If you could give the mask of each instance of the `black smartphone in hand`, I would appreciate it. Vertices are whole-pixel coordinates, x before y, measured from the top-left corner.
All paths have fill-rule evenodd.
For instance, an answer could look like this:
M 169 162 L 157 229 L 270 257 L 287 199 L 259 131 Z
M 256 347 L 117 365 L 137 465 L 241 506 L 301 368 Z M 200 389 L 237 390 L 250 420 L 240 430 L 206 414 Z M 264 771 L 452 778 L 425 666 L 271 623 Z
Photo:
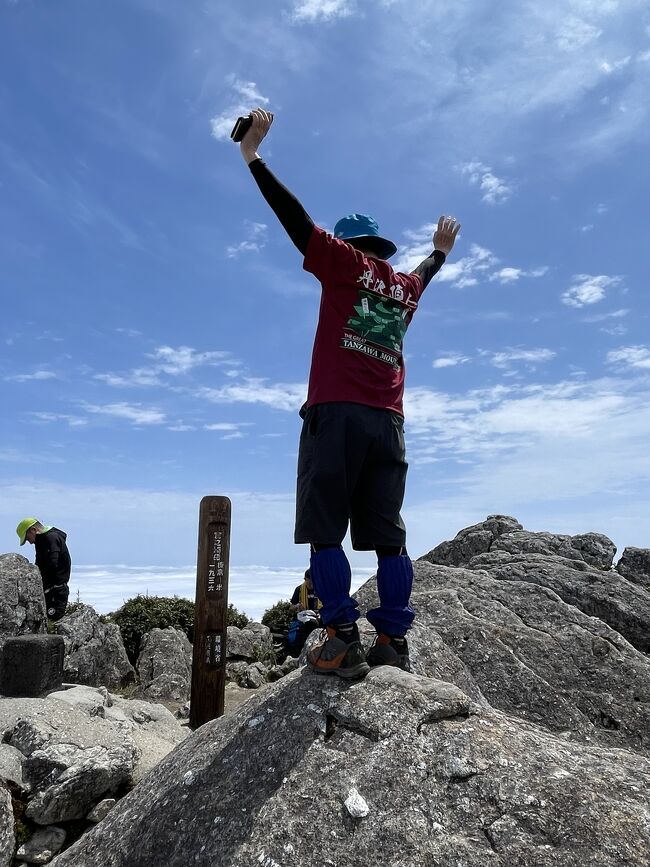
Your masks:
M 241 141 L 246 133 L 250 128 L 252 124 L 252 117 L 249 115 L 245 117 L 238 117 L 232 130 L 230 136 L 233 141 L 237 143 Z

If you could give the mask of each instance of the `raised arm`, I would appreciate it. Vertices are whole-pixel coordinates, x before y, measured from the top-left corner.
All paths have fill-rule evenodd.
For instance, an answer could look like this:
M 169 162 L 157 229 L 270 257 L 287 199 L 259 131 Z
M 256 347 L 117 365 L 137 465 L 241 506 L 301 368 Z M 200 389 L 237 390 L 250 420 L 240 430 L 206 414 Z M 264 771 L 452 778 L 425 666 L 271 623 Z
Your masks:
M 259 156 L 257 149 L 268 132 L 273 121 L 273 114 L 260 108 L 250 112 L 253 119 L 251 127 L 243 137 L 240 147 L 242 155 L 250 170 L 262 194 L 276 215 L 294 244 L 304 256 L 315 224 L 296 197 L 276 178 Z
M 461 226 L 453 217 L 440 216 L 436 231 L 433 237 L 433 243 L 434 249 L 430 255 L 412 271 L 420 277 L 425 288 L 433 277 L 441 268 L 452 249 Z

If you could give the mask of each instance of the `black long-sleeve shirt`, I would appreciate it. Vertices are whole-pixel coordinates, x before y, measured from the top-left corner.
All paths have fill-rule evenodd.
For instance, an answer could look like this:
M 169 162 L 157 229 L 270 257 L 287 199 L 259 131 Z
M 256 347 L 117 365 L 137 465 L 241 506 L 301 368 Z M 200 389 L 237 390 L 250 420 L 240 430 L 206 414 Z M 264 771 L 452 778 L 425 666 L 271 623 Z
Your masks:
M 248 165 L 262 194 L 294 244 L 304 257 L 308 243 L 314 227 L 314 222 L 297 198 L 280 182 L 261 159 L 257 158 Z M 447 259 L 442 251 L 435 250 L 412 272 L 419 276 L 425 288 Z
M 45 592 L 52 587 L 58 585 L 68 583 L 71 570 L 71 560 L 66 541 L 67 536 L 65 532 L 53 527 L 45 532 L 37 533 L 34 540 L 35 550 L 35 562 L 41 573 Z

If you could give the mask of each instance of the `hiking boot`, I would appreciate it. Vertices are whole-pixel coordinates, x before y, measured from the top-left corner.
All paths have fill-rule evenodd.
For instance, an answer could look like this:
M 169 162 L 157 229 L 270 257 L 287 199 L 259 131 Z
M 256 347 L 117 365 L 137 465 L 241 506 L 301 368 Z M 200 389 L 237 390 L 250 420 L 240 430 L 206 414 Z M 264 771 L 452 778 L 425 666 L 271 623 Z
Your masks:
M 331 674 L 348 679 L 361 678 L 369 672 L 369 666 L 365 659 L 356 624 L 348 626 L 327 626 L 325 639 L 310 649 L 307 654 L 307 662 L 310 669 L 319 674 Z
M 410 672 L 410 665 L 408 643 L 405 637 L 392 637 L 382 633 L 379 633 L 376 638 L 366 657 L 366 661 L 370 667 L 382 665 L 388 665 L 398 667 L 405 671 Z

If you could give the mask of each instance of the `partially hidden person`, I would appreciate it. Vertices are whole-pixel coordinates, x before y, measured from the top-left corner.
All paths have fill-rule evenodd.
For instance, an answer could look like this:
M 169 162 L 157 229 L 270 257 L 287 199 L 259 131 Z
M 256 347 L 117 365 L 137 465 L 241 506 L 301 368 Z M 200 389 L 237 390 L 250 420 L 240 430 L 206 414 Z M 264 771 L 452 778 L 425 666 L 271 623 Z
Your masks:
M 69 595 L 69 582 L 71 570 L 71 559 L 67 544 L 67 534 L 56 527 L 44 525 L 36 518 L 24 518 L 16 528 L 21 546 L 28 542 L 35 546 L 35 562 L 42 577 L 48 619 L 55 621 L 61 619 L 65 613 Z

